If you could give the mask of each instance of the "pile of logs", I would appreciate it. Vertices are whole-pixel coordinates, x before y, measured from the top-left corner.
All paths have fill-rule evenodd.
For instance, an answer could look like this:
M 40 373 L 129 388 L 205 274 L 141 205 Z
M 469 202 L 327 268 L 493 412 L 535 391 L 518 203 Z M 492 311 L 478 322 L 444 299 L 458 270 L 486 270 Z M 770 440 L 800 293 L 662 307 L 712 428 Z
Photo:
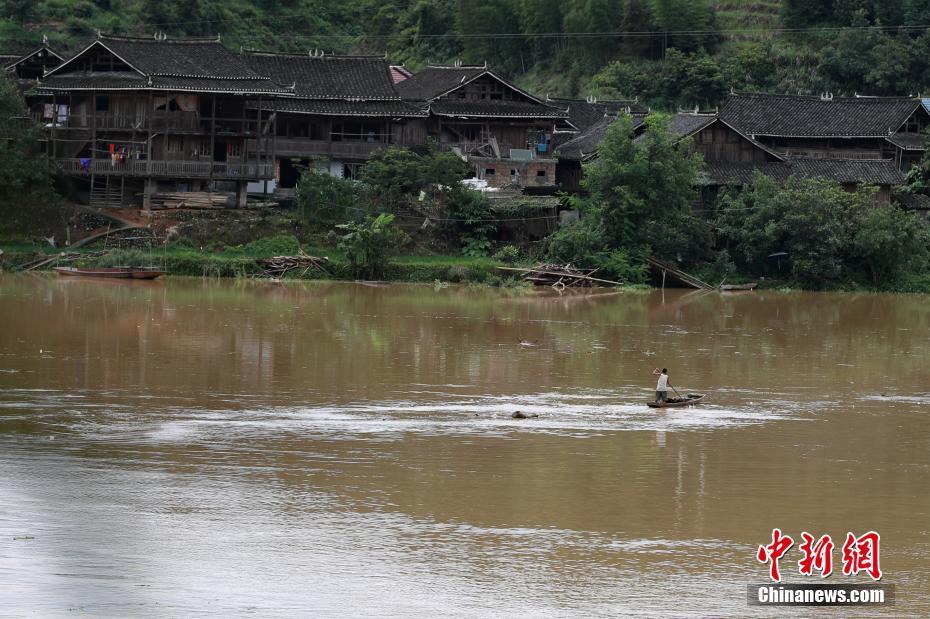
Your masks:
M 614 285 L 621 285 L 620 282 L 596 278 L 592 276 L 599 269 L 581 269 L 569 264 L 564 265 L 548 264 L 540 264 L 530 268 L 496 267 L 501 270 L 520 272 L 522 280 L 531 282 L 535 285 L 548 285 L 558 289 L 592 286 L 598 283 Z
M 256 259 L 256 264 L 263 270 L 256 276 L 261 277 L 280 278 L 289 272 L 301 269 L 300 277 L 302 277 L 311 269 L 318 271 L 324 275 L 330 275 L 323 265 L 328 262 L 328 258 L 324 257 L 315 257 L 302 252 L 298 255 L 290 256 L 278 256 L 262 259 Z
M 234 194 L 227 192 L 158 192 L 153 195 L 151 205 L 153 209 L 168 209 L 181 208 L 198 209 L 225 208 L 233 206 L 235 201 Z

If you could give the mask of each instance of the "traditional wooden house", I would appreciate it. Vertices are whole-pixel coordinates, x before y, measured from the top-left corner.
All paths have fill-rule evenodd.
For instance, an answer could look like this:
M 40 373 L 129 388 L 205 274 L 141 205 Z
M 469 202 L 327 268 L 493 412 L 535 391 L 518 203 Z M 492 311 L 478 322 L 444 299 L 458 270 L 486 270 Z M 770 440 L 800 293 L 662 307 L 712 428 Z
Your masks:
M 614 118 L 621 114 L 628 114 L 636 118 L 643 117 L 648 114 L 649 109 L 639 104 L 638 99 L 628 99 L 618 100 L 600 99 L 595 96 L 589 96 L 584 99 L 557 98 L 547 95 L 545 102 L 555 107 L 564 108 L 568 114 L 568 119 L 573 127 L 570 131 L 564 132 L 570 135 L 582 133 L 601 120 L 606 116 Z
M 248 182 L 274 178 L 274 107 L 277 97 L 292 95 L 292 90 L 276 85 L 268 76 L 261 75 L 222 45 L 219 39 L 128 38 L 101 35 L 73 57 L 44 74 L 38 89 L 52 95 L 52 122 L 48 122 L 49 152 L 61 170 L 87 191 L 92 206 L 149 205 L 158 192 L 228 191 L 235 194 L 235 203 L 244 206 Z
M 569 116 L 569 121 L 575 129 L 571 131 L 559 131 L 554 138 L 554 153 L 557 157 L 556 178 L 558 186 L 565 192 L 579 192 L 583 173 L 582 163 L 596 156 L 597 146 L 605 138 L 608 127 L 622 114 L 630 114 L 636 135 L 643 129 L 643 122 L 649 110 L 638 104 L 638 100 L 600 100 L 592 96 L 583 100 L 551 98 L 547 96 L 547 102 L 553 105 L 564 105 Z
M 847 190 L 853 191 L 864 185 L 875 185 L 878 189 L 878 200 L 886 202 L 891 199 L 893 188 L 903 182 L 904 176 L 893 159 L 851 159 L 790 156 L 747 135 L 716 114 L 678 113 L 671 118 L 669 129 L 678 140 L 690 139 L 690 151 L 701 154 L 704 164 L 698 183 L 702 190 L 702 202 L 712 201 L 722 187 L 741 187 L 749 182 L 757 171 L 784 183 L 791 176 L 802 178 L 822 178 L 837 181 Z M 565 150 L 568 164 L 572 165 L 597 157 L 596 146 L 606 133 L 606 124 L 601 123 L 584 135 L 566 144 L 560 151 L 560 168 L 562 164 L 561 150 Z M 641 131 L 633 143 L 642 143 L 647 137 Z
M 557 126 L 568 126 L 568 113 L 563 109 L 548 105 L 536 97 L 518 88 L 483 66 L 431 66 L 398 82 L 395 86 L 404 100 L 411 102 L 426 102 L 430 116 L 422 122 L 425 135 L 440 145 L 459 154 L 474 166 L 476 177 L 486 180 L 493 187 L 516 186 L 524 188 L 555 188 L 556 159 L 553 154 L 552 138 Z
M 58 66 L 64 61 L 63 57 L 49 46 L 47 38 L 43 37 L 42 45 L 22 53 L 12 54 L 0 54 L 0 61 L 5 71 L 25 87 L 32 85 L 48 71 Z
M 908 170 L 920 157 L 924 149 L 920 132 L 930 124 L 930 114 L 917 97 L 836 97 L 831 94 L 816 96 L 777 95 L 756 93 L 731 93 L 720 112 L 720 118 L 739 131 L 778 152 L 790 157 L 875 160 L 892 159 L 901 170 Z
M 424 122 L 410 123 L 412 119 L 427 119 L 426 104 L 403 101 L 393 86 L 397 67 L 391 67 L 383 57 L 330 55 L 317 51 L 306 54 L 290 54 L 250 51 L 242 53 L 241 58 L 258 74 L 271 77 L 278 85 L 293 90 L 293 96 L 283 97 L 277 103 L 275 142 L 275 178 L 279 196 L 285 196 L 295 188 L 301 167 L 315 166 L 324 168 L 334 176 L 352 178 L 373 153 L 390 145 L 420 145 L 426 142 Z M 255 149 L 254 139 L 248 143 Z

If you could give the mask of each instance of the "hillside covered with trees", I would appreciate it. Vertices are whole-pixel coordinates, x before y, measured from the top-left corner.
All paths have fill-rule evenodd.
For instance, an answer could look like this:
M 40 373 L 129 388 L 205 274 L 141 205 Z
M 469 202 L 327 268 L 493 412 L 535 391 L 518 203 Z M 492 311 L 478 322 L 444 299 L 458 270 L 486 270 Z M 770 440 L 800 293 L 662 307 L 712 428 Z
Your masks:
M 875 0 L 564 0 L 348 0 L 338 3 L 316 0 L 164 0 L 160 2 L 96 0 L 9 0 L 0 9 L 0 51 L 14 51 L 35 45 L 46 33 L 54 46 L 74 51 L 100 31 L 122 34 L 220 35 L 230 48 L 377 53 L 416 69 L 426 64 L 459 60 L 469 63 L 484 62 L 533 91 L 563 96 L 639 97 L 641 102 L 663 109 L 717 106 L 730 89 L 782 92 L 890 95 L 930 91 L 930 70 L 923 57 L 930 44 L 930 1 L 906 0 L 891 3 Z

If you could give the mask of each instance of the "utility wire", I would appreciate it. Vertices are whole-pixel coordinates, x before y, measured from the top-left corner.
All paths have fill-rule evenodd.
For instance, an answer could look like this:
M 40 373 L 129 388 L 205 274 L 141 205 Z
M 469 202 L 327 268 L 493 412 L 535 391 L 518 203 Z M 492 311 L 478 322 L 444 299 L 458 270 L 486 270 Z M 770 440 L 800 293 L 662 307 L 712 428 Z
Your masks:
M 621 31 L 596 31 L 517 33 L 454 33 L 432 34 L 393 34 L 375 35 L 346 33 L 338 34 L 317 34 L 308 29 L 292 28 L 275 34 L 305 34 L 308 39 L 343 39 L 380 40 L 410 39 L 425 40 L 437 39 L 494 40 L 557 38 L 610 38 L 713 35 L 767 35 L 813 33 L 837 33 L 850 31 L 905 32 L 918 32 L 930 30 L 930 25 L 902 25 L 898 26 L 868 25 L 864 26 L 821 26 L 801 28 L 733 28 L 715 29 Z M 266 16 L 241 17 L 218 19 L 190 20 L 174 22 L 134 22 L 133 31 L 138 32 L 141 27 L 189 26 L 195 24 L 246 23 L 282 24 L 288 25 L 293 23 L 295 16 Z M 32 23 L 31 26 L 55 26 L 51 23 Z

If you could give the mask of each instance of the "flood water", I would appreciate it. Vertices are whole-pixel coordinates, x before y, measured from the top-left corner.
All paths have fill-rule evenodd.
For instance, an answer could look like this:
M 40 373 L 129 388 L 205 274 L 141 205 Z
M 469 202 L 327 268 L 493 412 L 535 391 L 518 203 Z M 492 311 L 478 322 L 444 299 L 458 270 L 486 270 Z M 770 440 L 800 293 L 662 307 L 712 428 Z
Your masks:
M 776 526 L 799 541 L 801 531 L 834 536 L 836 573 L 846 532 L 880 532 L 883 581 L 897 586 L 897 605 L 868 614 L 930 615 L 930 296 L 872 294 L 633 292 L 576 295 L 452 287 L 325 283 L 284 285 L 186 279 L 134 283 L 5 275 L 0 287 L 0 616 L 202 616 L 739 616 L 761 613 L 746 603 L 746 584 L 766 582 L 768 571 L 754 556 Z M 643 404 L 654 395 L 655 367 L 667 366 L 678 390 L 710 394 L 700 407 L 654 411 Z M 819 582 L 797 575 L 797 545 L 780 564 L 790 581 Z M 871 579 L 833 574 L 831 582 L 871 583 Z M 766 609 L 764 615 L 797 616 L 797 609 Z M 539 418 L 512 420 L 517 410 Z

